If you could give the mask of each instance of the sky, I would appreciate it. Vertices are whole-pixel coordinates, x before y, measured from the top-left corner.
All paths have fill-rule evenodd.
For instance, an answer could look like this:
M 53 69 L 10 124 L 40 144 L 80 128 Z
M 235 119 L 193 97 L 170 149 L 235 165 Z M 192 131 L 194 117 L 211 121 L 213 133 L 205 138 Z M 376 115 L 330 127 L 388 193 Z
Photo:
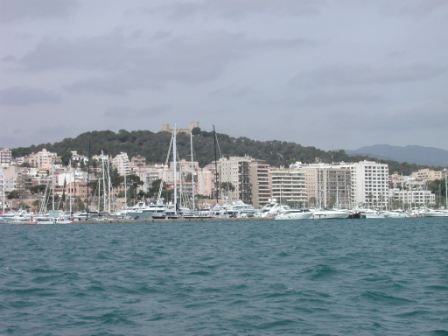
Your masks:
M 0 147 L 12 147 L 57 141 L 91 130 L 159 130 L 165 122 L 185 127 L 192 121 L 199 121 L 203 129 L 211 129 L 213 123 L 219 132 L 262 140 L 285 140 L 326 149 L 355 149 L 365 145 L 381 144 L 434 146 L 448 150 L 448 0 L 222 0 L 133 0 L 121 1 L 99 0 L 0 0 Z

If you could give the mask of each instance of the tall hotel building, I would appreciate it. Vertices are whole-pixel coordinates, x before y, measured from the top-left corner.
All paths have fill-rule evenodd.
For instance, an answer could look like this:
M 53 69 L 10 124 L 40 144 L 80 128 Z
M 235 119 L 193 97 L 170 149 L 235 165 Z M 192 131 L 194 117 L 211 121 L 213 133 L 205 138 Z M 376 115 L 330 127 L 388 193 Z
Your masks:
M 388 165 L 371 161 L 362 161 L 355 163 L 343 163 L 338 166 L 350 170 L 351 174 L 352 203 L 354 207 L 361 207 L 385 209 L 388 205 L 389 201 L 389 170 Z

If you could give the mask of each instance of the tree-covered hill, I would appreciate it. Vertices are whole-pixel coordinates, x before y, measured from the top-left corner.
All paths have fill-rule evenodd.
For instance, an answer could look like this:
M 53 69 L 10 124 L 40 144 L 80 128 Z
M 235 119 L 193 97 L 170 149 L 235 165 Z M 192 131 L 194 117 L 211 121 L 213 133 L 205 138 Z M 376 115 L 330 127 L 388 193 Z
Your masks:
M 127 152 L 130 158 L 137 155 L 143 155 L 149 163 L 164 162 L 170 142 L 171 134 L 166 132 L 132 131 L 121 130 L 117 132 L 109 131 L 96 131 L 84 133 L 74 138 L 67 138 L 59 142 L 36 145 L 12 149 L 14 157 L 23 156 L 40 150 L 44 148 L 61 156 L 64 162 L 68 162 L 70 155 L 70 151 L 75 150 L 84 155 L 93 155 L 98 154 L 103 150 L 105 154 L 115 155 L 121 152 Z M 332 151 L 325 151 L 312 147 L 284 141 L 258 141 L 243 137 L 236 138 L 225 134 L 218 133 L 217 136 L 222 155 L 227 156 L 234 155 L 241 156 L 246 155 L 266 161 L 273 166 L 286 166 L 297 161 L 305 163 L 319 162 L 336 162 L 340 161 L 351 162 L 369 158 L 365 156 L 350 156 L 344 150 Z M 214 144 L 213 132 L 208 132 L 197 128 L 193 130 L 195 158 L 202 166 L 213 161 L 214 155 Z M 190 159 L 190 136 L 186 134 L 179 134 L 177 138 L 178 153 L 181 158 Z M 391 173 L 395 171 L 406 174 L 422 167 L 414 164 L 400 163 L 393 161 L 381 160 L 389 164 Z

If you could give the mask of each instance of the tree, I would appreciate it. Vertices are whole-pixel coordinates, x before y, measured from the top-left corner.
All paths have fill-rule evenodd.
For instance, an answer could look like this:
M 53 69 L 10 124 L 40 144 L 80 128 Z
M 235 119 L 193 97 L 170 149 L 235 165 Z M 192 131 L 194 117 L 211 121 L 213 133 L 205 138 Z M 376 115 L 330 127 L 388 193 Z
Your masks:
M 33 186 L 29 189 L 32 194 L 42 194 L 44 193 L 46 189 L 46 185 L 35 185 L 37 186 Z
M 20 196 L 20 192 L 17 190 L 12 190 L 12 191 L 8 193 L 7 198 L 11 200 L 12 199 L 18 199 Z
M 220 185 L 221 190 L 224 190 L 228 192 L 232 192 L 235 191 L 235 186 L 230 182 L 222 182 Z

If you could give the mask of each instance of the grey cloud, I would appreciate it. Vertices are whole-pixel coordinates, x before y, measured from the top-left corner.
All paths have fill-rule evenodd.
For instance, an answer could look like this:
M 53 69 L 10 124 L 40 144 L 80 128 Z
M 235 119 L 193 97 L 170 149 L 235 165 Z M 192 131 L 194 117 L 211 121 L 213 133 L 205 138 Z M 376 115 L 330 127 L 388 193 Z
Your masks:
M 388 1 L 382 6 L 380 11 L 382 15 L 395 16 L 410 16 L 414 18 L 418 18 L 433 14 L 440 11 L 448 12 L 448 2 L 445 0 L 408 0 L 403 2 L 395 1 Z
M 0 0 L 0 23 L 7 23 L 19 20 L 28 19 L 41 19 L 52 18 L 67 17 L 77 5 L 77 1 L 73 0 L 39 0 L 35 1 L 31 0 Z
M 448 122 L 448 106 L 436 106 L 430 108 L 426 106 L 419 106 L 421 107 L 407 109 L 391 108 L 382 112 L 381 114 L 367 113 L 362 109 L 357 111 L 337 111 L 337 118 L 333 118 L 332 122 L 335 127 L 351 127 L 349 128 L 359 127 L 359 125 L 369 125 L 361 128 L 363 132 L 367 133 L 380 131 L 381 134 L 390 134 L 404 132 L 412 132 L 417 138 L 421 134 L 426 134 L 427 130 L 439 131 L 445 129 Z
M 39 103 L 55 103 L 60 101 L 60 96 L 55 93 L 43 90 L 31 88 L 21 87 L 9 87 L 11 88 L 0 89 L 0 104 L 5 105 L 29 105 Z
M 381 101 L 381 97 L 378 95 L 370 93 L 355 91 L 332 91 L 330 92 L 322 92 L 310 94 L 306 95 L 302 98 L 297 99 L 295 102 L 298 106 L 315 107 L 321 107 L 325 108 L 327 107 L 344 105 L 353 104 L 372 104 L 377 103 Z
M 242 98 L 254 93 L 254 90 L 246 86 L 243 87 L 238 85 L 230 85 L 228 86 L 219 88 L 211 91 L 210 94 L 216 96 L 233 97 Z
M 367 85 L 388 84 L 421 81 L 436 77 L 446 73 L 446 67 L 442 67 L 422 64 L 414 64 L 412 65 L 405 65 L 393 66 L 389 65 L 383 66 L 359 65 L 350 65 L 352 66 L 343 65 L 322 67 L 311 71 L 301 73 L 293 77 L 290 82 L 293 86 L 310 87 L 348 86 Z
M 186 37 L 175 37 L 153 40 L 149 47 L 130 47 L 119 37 L 106 37 L 110 41 L 103 44 L 100 55 L 95 54 L 96 46 L 90 52 L 88 47 L 96 44 L 92 41 L 79 44 L 74 49 L 71 42 L 59 45 L 57 49 L 65 51 L 60 53 L 57 61 L 53 63 L 45 57 L 36 57 L 44 47 L 38 47 L 39 52 L 33 51 L 23 59 L 25 66 L 31 66 L 35 69 L 46 69 L 50 67 L 59 67 L 93 69 L 102 69 L 105 74 L 72 83 L 65 88 L 81 92 L 103 92 L 109 94 L 124 94 L 132 90 L 141 89 L 159 89 L 170 82 L 176 82 L 194 84 L 215 79 L 220 76 L 229 64 L 254 52 L 261 53 L 265 51 L 303 48 L 313 46 L 313 42 L 305 39 L 260 39 L 250 38 L 243 34 L 233 34 L 221 32 L 194 35 Z M 117 43 L 120 50 L 114 54 Z M 40 58 L 44 63 L 36 64 Z M 78 58 L 79 53 L 84 55 Z M 45 55 L 50 52 L 44 51 Z
M 127 45 L 126 37 L 117 30 L 112 33 L 104 36 L 87 37 L 74 39 L 53 39 L 47 38 L 43 40 L 32 50 L 23 56 L 20 63 L 25 70 L 40 71 L 44 70 L 65 69 L 107 71 L 112 71 L 126 66 L 128 62 L 132 61 L 139 57 L 142 50 L 133 48 Z
M 123 119 L 124 118 L 128 119 L 129 118 L 135 118 L 140 119 L 149 118 L 162 115 L 169 111 L 171 108 L 167 105 L 158 105 L 150 107 L 138 109 L 122 106 L 111 107 L 106 110 L 103 115 L 104 117 L 109 118 Z
M 304 16 L 316 15 L 319 11 L 319 7 L 324 2 L 321 0 L 233 0 L 220 1 L 201 0 L 197 1 L 179 1 L 169 4 L 145 10 L 151 14 L 157 14 L 161 13 L 175 19 L 181 19 L 196 16 L 202 16 L 207 17 L 211 15 L 216 17 L 220 17 L 228 19 L 240 19 L 248 15 L 260 14 L 267 15 L 281 15 Z

